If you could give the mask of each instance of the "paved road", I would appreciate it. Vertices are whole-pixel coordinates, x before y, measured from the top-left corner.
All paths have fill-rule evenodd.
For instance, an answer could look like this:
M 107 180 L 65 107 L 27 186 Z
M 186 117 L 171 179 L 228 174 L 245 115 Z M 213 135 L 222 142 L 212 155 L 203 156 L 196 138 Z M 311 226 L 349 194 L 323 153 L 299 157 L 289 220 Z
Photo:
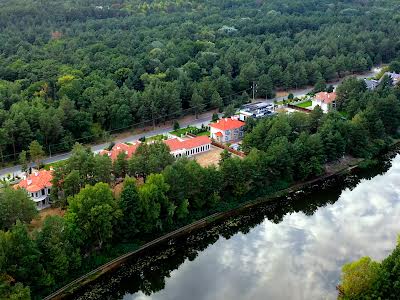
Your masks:
M 173 130 L 173 126 L 169 126 L 138 134 L 135 134 L 125 138 L 121 139 L 114 140 L 114 142 L 131 142 L 136 141 L 143 136 L 148 137 L 167 133 Z M 194 121 L 188 121 L 180 123 L 181 127 L 191 126 L 200 127 L 202 124 L 207 125 L 211 122 L 211 114 L 208 113 L 204 116 L 202 116 L 198 119 Z M 0 178 L 3 178 L 9 174 L 16 176 L 21 174 L 21 165 L 17 165 L 9 168 L 0 169 Z M 48 164 L 68 159 L 72 153 L 70 152 L 61 154 L 46 158 L 43 161 L 44 164 Z M 91 147 L 92 151 L 96 153 L 104 149 L 109 146 L 109 142 L 100 144 Z M 29 165 L 33 167 L 33 164 Z
M 156 129 L 148 132 L 129 136 L 129 137 L 121 139 L 115 140 L 115 142 L 131 142 L 135 141 L 144 136 L 149 137 L 160 134 L 164 134 L 169 132 L 173 130 L 172 126 L 164 128 Z M 182 122 L 180 126 L 185 127 L 189 125 L 194 126 L 201 126 L 201 124 L 208 124 L 211 120 L 210 114 L 206 114 L 206 116 L 200 117 L 197 121 L 192 121 Z M 19 165 L 7 168 L 0 169 L 0 178 L 2 178 L 9 174 L 17 175 L 21 173 L 21 169 L 20 165 Z M 71 153 L 66 153 L 49 157 L 43 160 L 44 164 L 48 164 L 67 159 L 70 157 Z M 295 97 L 301 97 L 312 91 L 312 88 L 306 88 L 304 89 L 299 89 L 292 92 Z M 380 68 L 375 68 L 369 72 L 355 76 L 359 78 L 371 77 L 377 74 L 380 70 Z M 92 151 L 98 152 L 107 147 L 110 143 L 103 143 L 91 147 Z M 272 99 L 266 101 L 273 103 L 273 101 L 280 101 L 287 97 L 279 97 Z M 335 82 L 331 83 L 335 88 L 337 86 L 344 80 L 342 79 Z
M 361 74 L 356 75 L 354 76 L 360 79 L 366 78 L 373 77 L 379 73 L 381 69 L 380 67 L 376 67 L 371 70 L 371 71 Z M 292 94 L 296 97 L 302 97 L 309 93 L 313 90 L 312 86 L 311 88 L 298 89 L 294 91 L 292 91 Z M 333 86 L 336 88 L 344 79 L 344 78 L 341 79 L 327 84 Z M 281 101 L 285 99 L 287 99 L 287 95 L 282 97 L 277 97 L 268 101 L 272 102 L 276 100 L 277 101 Z

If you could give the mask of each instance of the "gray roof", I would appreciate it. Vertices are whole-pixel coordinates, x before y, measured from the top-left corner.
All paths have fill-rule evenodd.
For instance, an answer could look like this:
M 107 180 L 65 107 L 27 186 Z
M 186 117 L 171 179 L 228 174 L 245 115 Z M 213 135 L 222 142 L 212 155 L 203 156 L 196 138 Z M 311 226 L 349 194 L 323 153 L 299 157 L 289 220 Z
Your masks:
M 377 89 L 375 88 L 379 85 L 379 81 L 371 79 L 364 79 L 364 81 L 367 87 L 367 89 L 372 90 Z

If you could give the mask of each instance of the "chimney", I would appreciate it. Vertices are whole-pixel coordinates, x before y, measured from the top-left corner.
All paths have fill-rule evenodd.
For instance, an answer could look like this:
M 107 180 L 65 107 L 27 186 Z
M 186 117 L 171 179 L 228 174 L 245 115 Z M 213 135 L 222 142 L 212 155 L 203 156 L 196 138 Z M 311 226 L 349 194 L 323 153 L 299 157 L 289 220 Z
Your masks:
M 27 179 L 27 184 L 28 186 L 32 184 L 32 180 L 31 179 Z
M 37 177 L 39 174 L 38 170 L 37 172 L 36 170 L 34 173 L 34 177 L 35 175 Z

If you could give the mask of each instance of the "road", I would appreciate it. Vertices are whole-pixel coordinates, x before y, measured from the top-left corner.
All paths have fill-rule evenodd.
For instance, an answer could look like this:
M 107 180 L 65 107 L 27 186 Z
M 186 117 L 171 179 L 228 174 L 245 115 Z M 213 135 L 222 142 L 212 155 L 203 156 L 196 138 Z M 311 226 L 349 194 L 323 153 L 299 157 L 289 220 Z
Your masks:
M 172 126 L 153 130 L 146 133 L 136 134 L 130 136 L 122 139 L 115 140 L 116 143 L 121 142 L 131 142 L 135 141 L 144 136 L 149 137 L 161 134 L 167 133 L 173 130 Z M 211 120 L 211 114 L 208 113 L 194 121 L 181 122 L 181 127 L 185 127 L 189 125 L 194 126 L 201 126 L 201 124 L 207 125 Z M 16 176 L 21 174 L 21 165 L 17 165 L 9 168 L 0 169 L 0 179 L 3 178 L 9 174 Z M 50 164 L 59 161 L 65 160 L 69 158 L 72 152 L 67 153 L 61 154 L 46 158 L 43 161 L 44 164 Z M 291 91 L 295 97 L 301 97 L 312 91 L 313 88 L 307 88 L 303 89 L 298 89 L 294 91 Z M 375 75 L 381 70 L 377 67 L 368 72 L 355 76 L 359 78 L 371 77 Z M 91 146 L 92 152 L 98 152 L 104 149 L 109 146 L 109 143 L 103 143 L 97 145 Z M 273 99 L 268 99 L 267 102 L 281 101 L 288 96 L 283 97 L 277 97 Z M 344 80 L 342 79 L 332 83 L 328 83 L 336 87 Z
M 360 79 L 366 78 L 373 77 L 379 73 L 381 69 L 381 67 L 374 67 L 371 71 L 364 73 L 355 75 L 351 75 L 349 76 L 354 76 Z M 297 89 L 293 91 L 288 91 L 291 92 L 294 96 L 295 97 L 302 97 L 309 93 L 313 90 L 313 86 L 308 88 L 301 89 Z M 281 101 L 288 98 L 286 97 L 288 96 L 284 96 L 280 97 L 277 97 L 273 99 L 266 100 L 272 103 L 275 101 Z M 332 85 L 336 88 L 346 77 L 339 80 L 332 82 L 328 83 L 328 85 Z
M 161 134 L 165 134 L 173 130 L 172 126 L 158 128 L 154 130 L 138 134 L 134 134 L 129 136 L 125 138 L 119 139 L 114 140 L 115 143 L 133 142 L 144 136 L 149 137 Z M 207 125 L 211 122 L 211 115 L 212 114 L 208 113 L 201 116 L 197 120 L 193 121 L 188 121 L 180 123 L 180 127 L 187 127 L 188 125 L 197 127 L 201 127 L 202 124 Z M 21 175 L 21 165 L 16 165 L 16 166 L 0 169 L 0 178 L 3 178 L 9 175 L 13 175 L 16 176 Z M 49 164 L 68 159 L 72 153 L 70 152 L 48 157 L 43 160 L 43 164 Z M 107 143 L 97 144 L 98 145 L 91 146 L 91 150 L 96 153 L 108 147 L 110 143 L 108 141 Z M 34 166 L 31 163 L 30 166 Z

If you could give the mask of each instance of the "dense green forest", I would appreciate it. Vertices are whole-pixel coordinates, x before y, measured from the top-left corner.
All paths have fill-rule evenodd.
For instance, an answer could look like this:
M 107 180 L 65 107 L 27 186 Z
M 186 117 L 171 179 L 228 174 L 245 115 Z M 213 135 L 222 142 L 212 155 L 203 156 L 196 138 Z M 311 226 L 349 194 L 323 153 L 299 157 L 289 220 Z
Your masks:
M 20 152 L 27 149 L 32 140 L 37 140 L 47 152 L 57 152 L 71 149 L 76 140 L 82 143 L 104 138 L 106 132 L 147 124 L 153 124 L 176 118 L 185 113 L 197 113 L 209 109 L 247 101 L 247 94 L 253 81 L 258 83 L 258 97 L 272 96 L 276 88 L 293 88 L 328 81 L 345 74 L 367 70 L 373 65 L 389 61 L 398 55 L 399 49 L 400 19 L 399 4 L 388 0 L 343 1 L 333 0 L 258 0 L 250 1 L 228 0 L 194 1 L 82 0 L 40 0 L 0 0 L 0 161 L 15 160 Z

